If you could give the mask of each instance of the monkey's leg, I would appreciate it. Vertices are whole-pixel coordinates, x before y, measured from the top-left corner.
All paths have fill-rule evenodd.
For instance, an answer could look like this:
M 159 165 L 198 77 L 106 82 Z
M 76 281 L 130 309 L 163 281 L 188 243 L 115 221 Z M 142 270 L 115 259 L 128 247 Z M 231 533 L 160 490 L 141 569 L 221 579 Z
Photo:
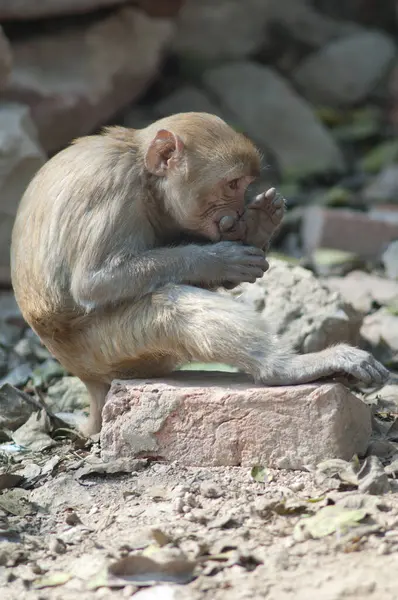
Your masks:
M 108 322 L 101 325 L 102 351 L 108 362 L 108 377 L 115 373 L 120 377 L 123 370 L 130 376 L 146 376 L 147 365 L 152 355 L 155 366 L 159 357 L 170 358 L 170 365 L 176 365 L 191 361 L 222 362 L 235 366 L 253 376 L 256 381 L 271 385 L 295 384 L 313 381 L 319 378 L 339 373 L 349 374 L 366 383 L 381 383 L 388 378 L 389 372 L 367 352 L 345 345 L 339 345 L 317 353 L 302 355 L 296 355 L 273 335 L 259 316 L 248 307 L 232 298 L 189 286 L 175 286 L 169 285 L 129 307 L 116 310 L 108 316 Z M 94 333 L 100 329 L 95 326 Z
M 121 379 L 141 377 L 151 377 L 165 375 L 173 371 L 176 366 L 175 360 L 170 357 L 166 357 L 159 359 L 154 356 L 146 358 L 142 357 L 137 360 L 129 358 L 122 360 L 115 353 L 112 358 L 115 362 L 111 367 L 107 366 L 103 366 L 103 373 L 98 375 L 98 377 L 103 377 L 110 382 L 113 379 Z M 91 435 L 100 432 L 102 423 L 102 412 L 105 402 L 106 396 L 110 388 L 110 383 L 99 380 L 91 380 L 81 377 L 82 382 L 84 383 L 89 393 L 90 405 L 90 411 L 88 419 L 81 428 L 82 433 L 86 435 Z M 97 364 L 97 369 L 101 371 L 101 366 Z
M 105 403 L 106 396 L 110 388 L 110 384 L 99 381 L 82 379 L 83 382 L 88 390 L 90 402 L 90 412 L 88 420 L 81 428 L 82 432 L 86 435 L 91 435 L 100 432 L 102 420 L 102 410 Z

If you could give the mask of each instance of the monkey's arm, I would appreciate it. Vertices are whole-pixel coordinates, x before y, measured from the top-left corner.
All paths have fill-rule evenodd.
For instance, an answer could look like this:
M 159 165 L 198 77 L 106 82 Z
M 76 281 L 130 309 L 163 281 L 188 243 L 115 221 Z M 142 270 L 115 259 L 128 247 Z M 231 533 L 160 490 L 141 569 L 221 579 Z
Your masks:
M 98 269 L 83 263 L 77 263 L 72 275 L 71 284 L 71 293 L 74 299 L 79 305 L 92 309 L 118 301 L 130 299 L 137 299 L 169 283 L 186 283 L 211 285 L 215 286 L 226 280 L 236 283 L 245 282 L 252 282 L 261 277 L 267 265 L 263 251 L 257 248 L 242 245 L 231 242 L 224 241 L 204 246 L 192 244 L 185 246 L 152 249 L 140 254 L 118 253 L 107 258 Z

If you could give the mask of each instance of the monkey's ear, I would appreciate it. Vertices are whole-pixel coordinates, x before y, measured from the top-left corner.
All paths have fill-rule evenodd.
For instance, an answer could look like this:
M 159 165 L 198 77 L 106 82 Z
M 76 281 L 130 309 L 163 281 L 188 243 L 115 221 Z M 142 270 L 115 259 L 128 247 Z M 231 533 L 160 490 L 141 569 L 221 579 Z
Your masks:
M 150 144 L 145 157 L 145 165 L 148 171 L 159 176 L 165 176 L 169 170 L 179 164 L 184 148 L 184 144 L 180 137 L 169 131 L 163 129 L 158 131 L 155 137 Z

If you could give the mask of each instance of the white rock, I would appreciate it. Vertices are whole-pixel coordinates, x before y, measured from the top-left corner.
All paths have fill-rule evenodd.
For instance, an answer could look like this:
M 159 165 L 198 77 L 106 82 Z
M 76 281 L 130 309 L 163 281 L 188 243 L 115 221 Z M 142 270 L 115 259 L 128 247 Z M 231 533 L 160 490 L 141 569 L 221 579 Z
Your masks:
M 355 345 L 359 342 L 359 332 L 362 321 L 362 315 L 343 299 L 340 293 L 331 291 L 329 287 L 318 280 L 309 270 L 272 258 L 268 272 L 254 284 L 242 284 L 230 293 L 254 308 L 285 342 L 291 344 L 298 352 L 316 352 L 336 343 L 345 342 Z
M 204 78 L 204 82 L 208 89 L 219 98 L 221 105 L 235 115 L 236 120 L 259 145 L 264 146 L 273 152 L 284 174 L 308 174 L 326 171 L 339 171 L 343 166 L 343 159 L 340 151 L 333 139 L 317 118 L 310 107 L 295 91 L 286 80 L 269 68 L 247 61 L 240 61 L 206 71 Z

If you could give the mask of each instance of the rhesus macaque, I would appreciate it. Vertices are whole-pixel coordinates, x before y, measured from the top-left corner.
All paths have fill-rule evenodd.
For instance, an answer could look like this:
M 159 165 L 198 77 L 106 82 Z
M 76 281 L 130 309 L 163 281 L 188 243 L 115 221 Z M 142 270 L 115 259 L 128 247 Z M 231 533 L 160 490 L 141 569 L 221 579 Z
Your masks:
M 139 131 L 113 126 L 101 134 L 81 138 L 52 158 L 38 172 L 27 189 L 19 207 L 12 238 L 12 279 L 16 298 L 25 318 L 56 358 L 87 385 L 91 400 L 91 415 L 85 433 L 99 432 L 101 425 L 101 411 L 112 379 L 161 376 L 190 361 L 221 362 L 236 366 L 265 385 L 298 384 L 340 372 L 352 375 L 366 383 L 385 381 L 389 372 L 367 352 L 342 344 L 314 354 L 296 355 L 276 339 L 261 318 L 241 302 L 209 290 L 227 283 L 234 286 L 242 282 L 254 282 L 267 268 L 264 250 L 283 215 L 283 203 L 273 189 L 257 197 L 245 212 L 244 196 L 247 185 L 260 173 L 260 155 L 252 143 L 218 117 L 204 113 L 185 113 L 164 118 Z

